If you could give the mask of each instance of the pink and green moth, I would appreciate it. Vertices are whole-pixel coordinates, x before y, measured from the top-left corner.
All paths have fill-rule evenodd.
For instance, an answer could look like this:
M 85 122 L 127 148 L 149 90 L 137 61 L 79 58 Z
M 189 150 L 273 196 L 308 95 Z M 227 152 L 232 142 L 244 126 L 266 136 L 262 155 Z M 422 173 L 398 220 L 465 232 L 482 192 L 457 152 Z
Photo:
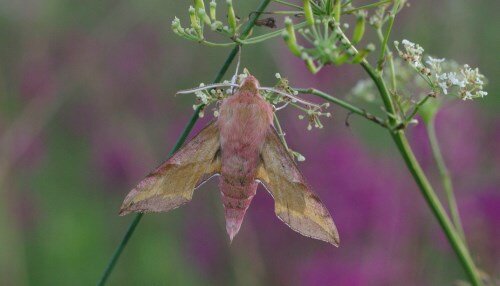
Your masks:
M 126 196 L 120 211 L 120 216 L 135 212 L 165 212 L 176 208 L 190 201 L 196 188 L 213 176 L 219 175 L 219 186 L 225 211 L 226 229 L 231 241 L 238 232 L 250 203 L 255 195 L 259 183 L 263 184 L 275 200 L 275 214 L 292 229 L 303 235 L 328 242 L 336 246 L 339 244 L 339 236 L 334 222 L 327 209 L 315 193 L 310 189 L 287 149 L 281 141 L 273 125 L 273 107 L 259 93 L 260 85 L 256 78 L 250 75 L 240 84 L 234 95 L 225 98 L 221 104 L 218 118 L 210 123 L 190 141 L 181 148 L 169 159 L 153 171 Z

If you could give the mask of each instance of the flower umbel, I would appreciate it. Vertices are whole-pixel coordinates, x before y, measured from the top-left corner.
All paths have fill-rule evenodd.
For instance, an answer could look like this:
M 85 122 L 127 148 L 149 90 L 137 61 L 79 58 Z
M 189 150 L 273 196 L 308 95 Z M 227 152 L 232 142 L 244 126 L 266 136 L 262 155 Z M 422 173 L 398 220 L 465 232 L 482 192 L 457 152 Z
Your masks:
M 453 61 L 447 60 L 443 58 L 435 58 L 428 56 L 424 64 L 422 60 L 423 58 L 424 49 L 419 45 L 404 39 L 402 42 L 403 48 L 399 50 L 399 42 L 395 41 L 394 43 L 400 57 L 416 70 L 420 76 L 424 78 L 432 89 L 434 96 L 440 93 L 447 95 L 453 94 L 464 100 L 468 100 L 485 97 L 488 93 L 484 91 L 485 77 L 480 73 L 478 68 L 473 69 L 467 64 L 460 67 Z
M 422 63 L 422 55 L 424 51 L 424 49 L 419 45 L 404 39 L 402 42 L 403 47 L 403 51 L 399 49 L 399 42 L 397 41 L 394 42 L 395 46 L 398 51 L 399 56 L 402 58 L 417 70 L 420 70 L 425 67 Z

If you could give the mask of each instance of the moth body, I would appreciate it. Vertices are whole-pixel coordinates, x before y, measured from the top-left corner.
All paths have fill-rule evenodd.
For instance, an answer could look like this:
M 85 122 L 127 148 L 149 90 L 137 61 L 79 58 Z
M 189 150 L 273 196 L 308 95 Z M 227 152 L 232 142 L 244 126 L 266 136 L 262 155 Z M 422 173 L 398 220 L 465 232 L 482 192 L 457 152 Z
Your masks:
M 219 117 L 216 124 L 219 128 L 220 134 L 221 169 L 219 181 L 219 185 L 225 210 L 226 228 L 231 240 L 239 230 L 245 214 L 256 192 L 258 185 L 256 181 L 257 169 L 260 162 L 260 155 L 267 133 L 272 125 L 273 114 L 271 105 L 265 101 L 258 91 L 258 81 L 250 75 L 236 94 L 225 99 L 221 104 Z

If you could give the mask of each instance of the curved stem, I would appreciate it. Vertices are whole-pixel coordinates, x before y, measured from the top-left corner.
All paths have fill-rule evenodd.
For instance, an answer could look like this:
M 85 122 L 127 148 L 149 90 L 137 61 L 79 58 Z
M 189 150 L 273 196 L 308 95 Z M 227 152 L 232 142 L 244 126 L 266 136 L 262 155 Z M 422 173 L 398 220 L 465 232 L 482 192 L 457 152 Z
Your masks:
M 283 131 L 281 125 L 277 116 L 276 113 L 273 114 L 276 130 L 277 128 L 278 134 L 283 144 L 288 151 L 289 151 L 289 148 L 286 141 L 284 132 Z
M 97 285 L 104 285 L 112 272 L 118 260 L 139 223 L 143 217 L 143 213 L 138 213 L 130 224 L 122 239 L 120 243 L 117 247 L 104 271 L 102 276 Z M 169 154 L 168 157 L 172 156 L 182 145 L 186 139 L 193 127 L 198 118 L 199 113 L 204 106 L 200 106 L 194 113 L 191 118 L 189 122 L 184 129 L 176 144 Z
M 386 111 L 388 114 L 388 120 L 392 127 L 396 127 L 398 124 L 398 120 L 395 107 L 384 81 L 378 73 L 372 68 L 368 62 L 365 61 L 361 62 L 362 66 L 372 79 L 374 82 L 378 90 L 381 95 Z
M 127 230 L 120 243 L 113 254 L 97 285 L 104 285 L 112 272 L 116 263 L 127 244 L 129 240 L 143 216 L 143 213 L 138 213 L 134 218 Z
M 426 96 L 418 102 L 416 104 L 413 110 L 410 114 L 410 115 L 406 117 L 404 124 L 405 126 L 415 117 L 419 110 L 427 101 L 431 96 L 428 95 Z
M 391 57 L 392 57 L 390 52 L 387 48 L 387 45 L 388 41 L 393 25 L 395 17 L 393 11 L 389 17 L 389 22 L 385 35 L 382 36 L 382 42 L 381 49 L 378 62 L 378 67 L 379 71 L 382 71 L 383 67 L 384 60 L 386 56 Z
M 278 0 L 274 0 L 272 1 L 286 6 L 287 6 L 299 9 L 302 9 L 302 7 L 298 5 L 286 2 L 287 1 Z
M 135 230 L 141 219 L 144 214 L 137 214 L 133 221 L 131 223 L 107 265 L 97 285 L 101 286 L 106 284 L 107 280 L 112 272 L 118 260 Z M 199 113 L 203 108 L 205 106 L 199 106 L 194 113 L 183 131 L 176 144 L 169 154 L 169 157 L 179 149 L 183 144 L 198 118 Z M 253 13 L 246 25 L 242 31 L 241 38 L 246 38 L 255 24 L 255 21 L 269 4 L 271 0 L 262 0 L 257 8 L 255 13 Z M 238 45 L 230 53 L 214 80 L 214 83 L 219 82 L 227 71 L 230 65 L 238 53 L 239 49 Z
M 373 8 L 375 8 L 382 5 L 387 4 L 393 1 L 394 0 L 383 0 L 381 1 L 361 6 L 348 10 L 346 10 L 342 11 L 342 14 L 351 14 L 354 12 L 361 10 L 365 10 Z
M 442 183 L 447 199 L 448 203 L 448 207 L 455 227 L 459 233 L 461 237 L 465 245 L 466 243 L 465 234 L 463 228 L 460 217 L 457 204 L 453 190 L 453 186 L 450 174 L 443 158 L 437 138 L 435 128 L 435 119 L 433 118 L 426 123 L 426 127 L 432 151 L 441 179 Z
M 286 28 L 284 28 L 268 33 L 243 40 L 239 40 L 238 42 L 244 45 L 255 44 L 265 41 L 278 36 L 281 36 L 283 32 Z M 294 25 L 292 26 L 296 29 L 302 28 L 307 26 L 307 22 L 302 22 Z
M 357 114 L 383 127 L 388 128 L 386 121 L 370 113 L 365 110 L 355 106 L 347 102 L 337 98 L 318 90 L 313 88 L 307 89 L 295 89 L 297 92 L 305 94 L 310 94 L 318 96 L 332 103 L 342 107 L 347 110 L 355 114 Z
M 381 75 L 364 59 L 360 64 L 374 82 L 379 92 L 388 116 L 390 134 L 398 149 L 427 203 L 439 223 L 471 282 L 475 286 L 483 285 L 480 279 L 474 263 L 466 246 L 461 239 L 427 178 L 416 158 L 403 130 L 397 130 L 401 120 L 397 114 L 393 100 Z M 353 49 L 357 53 L 358 53 L 343 32 L 339 28 L 339 33 Z
M 417 160 L 403 130 L 390 133 L 392 138 L 395 143 L 409 170 L 417 184 L 428 205 L 431 209 L 434 215 L 438 221 L 446 236 L 463 267 L 470 281 L 475 286 L 483 285 L 482 284 L 474 263 L 467 248 L 458 234 L 453 225 L 444 208 Z M 375 83 L 383 100 L 385 107 L 389 114 L 394 114 L 394 106 L 391 98 L 384 81 L 373 69 L 366 61 L 361 64 Z M 396 123 L 397 119 L 389 115 L 389 122 Z

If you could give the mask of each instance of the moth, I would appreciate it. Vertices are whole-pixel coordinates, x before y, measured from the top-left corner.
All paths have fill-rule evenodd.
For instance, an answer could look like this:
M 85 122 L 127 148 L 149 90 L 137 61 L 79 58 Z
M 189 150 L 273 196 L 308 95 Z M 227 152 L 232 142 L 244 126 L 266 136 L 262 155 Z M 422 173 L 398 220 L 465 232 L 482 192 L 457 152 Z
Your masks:
M 260 182 L 274 198 L 276 215 L 292 229 L 303 235 L 328 242 L 338 247 L 339 241 L 338 231 L 328 210 L 318 197 L 309 187 L 291 155 L 280 139 L 273 125 L 273 106 L 260 95 L 259 90 L 263 90 L 255 77 L 248 75 L 237 88 L 235 93 L 222 101 L 217 119 L 210 123 L 171 157 L 152 172 L 127 195 L 121 207 L 120 216 L 135 212 L 165 212 L 176 208 L 190 201 L 196 188 L 213 176 L 219 175 L 219 187 L 225 212 L 226 229 L 231 241 L 239 231 L 246 212 L 256 192 Z

